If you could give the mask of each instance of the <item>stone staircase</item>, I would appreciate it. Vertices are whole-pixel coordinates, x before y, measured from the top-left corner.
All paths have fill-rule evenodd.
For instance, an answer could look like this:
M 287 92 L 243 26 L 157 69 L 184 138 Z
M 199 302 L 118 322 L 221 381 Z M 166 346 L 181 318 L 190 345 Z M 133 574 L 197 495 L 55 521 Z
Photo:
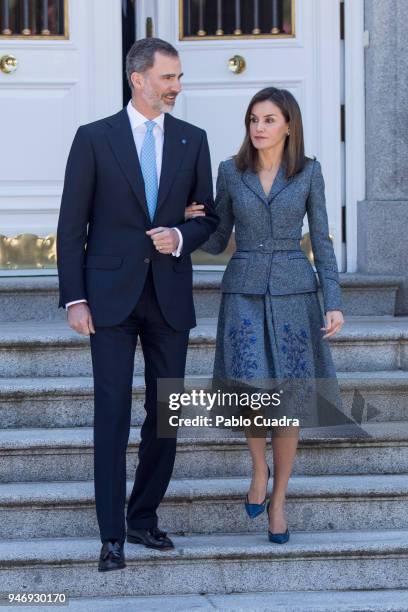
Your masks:
M 284 547 L 267 542 L 265 515 L 249 522 L 242 503 L 249 485 L 250 463 L 245 439 L 225 429 L 212 438 L 194 437 L 194 432 L 181 432 L 173 479 L 160 510 L 160 525 L 174 535 L 176 550 L 162 553 L 126 544 L 127 569 L 105 575 L 96 572 L 100 545 L 93 500 L 93 386 L 88 338 L 76 335 L 66 324 L 66 313 L 57 308 L 57 281 L 55 277 L 0 278 L 0 592 L 64 592 L 72 599 L 68 609 L 92 611 L 141 610 L 204 610 L 367 611 L 408 611 L 408 318 L 394 316 L 395 298 L 400 279 L 345 274 L 341 279 L 344 292 L 346 324 L 341 333 L 330 340 L 339 378 L 345 408 L 356 426 L 348 432 L 303 429 L 287 498 L 287 513 L 292 536 Z M 210 375 L 214 351 L 220 273 L 206 272 L 196 275 L 194 287 L 199 324 L 191 333 L 187 369 L 187 387 Z M 128 452 L 128 487 L 132 485 L 143 412 L 143 363 L 137 351 L 134 382 L 132 424 Z

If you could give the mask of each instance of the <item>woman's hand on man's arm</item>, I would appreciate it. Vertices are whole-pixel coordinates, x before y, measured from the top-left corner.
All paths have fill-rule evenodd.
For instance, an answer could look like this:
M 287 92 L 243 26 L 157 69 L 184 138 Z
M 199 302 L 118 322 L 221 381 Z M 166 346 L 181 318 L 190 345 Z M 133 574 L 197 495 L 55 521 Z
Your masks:
M 204 210 L 205 206 L 196 202 L 193 202 L 192 204 L 185 208 L 185 219 L 186 221 L 190 219 L 192 219 L 198 217 L 206 216 L 206 214 Z

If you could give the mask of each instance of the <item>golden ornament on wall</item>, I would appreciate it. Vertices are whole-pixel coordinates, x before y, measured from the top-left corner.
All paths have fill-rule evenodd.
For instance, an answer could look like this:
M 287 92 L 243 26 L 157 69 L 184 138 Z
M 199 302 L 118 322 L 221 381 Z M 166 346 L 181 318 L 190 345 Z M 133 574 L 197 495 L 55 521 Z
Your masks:
M 29 233 L 24 233 L 13 237 L 0 235 L 0 268 L 5 269 L 34 269 L 55 268 L 57 259 L 56 254 L 56 235 L 50 235 L 42 237 Z

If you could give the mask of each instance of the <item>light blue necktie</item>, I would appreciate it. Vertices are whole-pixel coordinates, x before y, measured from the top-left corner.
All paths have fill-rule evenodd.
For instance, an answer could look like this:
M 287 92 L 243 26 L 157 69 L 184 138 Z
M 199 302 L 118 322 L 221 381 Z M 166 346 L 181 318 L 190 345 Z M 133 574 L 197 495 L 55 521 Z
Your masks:
M 158 187 L 155 141 L 153 133 L 153 129 L 157 124 L 153 121 L 145 121 L 145 123 L 147 129 L 141 151 L 141 158 L 140 163 L 143 176 L 148 210 L 151 221 L 152 221 L 157 207 Z

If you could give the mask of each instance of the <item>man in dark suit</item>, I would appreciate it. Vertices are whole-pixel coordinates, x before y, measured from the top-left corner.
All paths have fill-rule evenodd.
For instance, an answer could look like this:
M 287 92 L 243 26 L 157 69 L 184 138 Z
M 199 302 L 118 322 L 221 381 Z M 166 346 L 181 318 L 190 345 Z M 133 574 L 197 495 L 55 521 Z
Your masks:
M 157 379 L 162 378 L 184 379 L 189 330 L 196 325 L 192 289 L 192 266 L 190 254 L 209 238 L 219 222 L 214 210 L 210 157 L 205 131 L 169 115 L 181 90 L 181 65 L 176 49 L 161 39 L 150 38 L 137 41 L 128 52 L 126 70 L 132 93 L 128 106 L 113 116 L 79 127 L 68 158 L 57 233 L 57 247 L 60 294 L 59 307 L 67 307 L 69 325 L 79 333 L 89 335 L 94 378 L 94 469 L 96 508 L 102 544 L 99 571 L 125 568 L 123 540 L 162 550 L 173 548 L 173 542 L 158 528 L 156 511 L 165 493 L 173 470 L 177 438 L 157 438 Z M 126 513 L 127 533 L 125 524 L 126 454 L 129 435 L 135 348 L 139 335 L 144 356 L 146 392 L 145 403 L 146 417 L 142 427 L 138 466 Z M 204 204 L 206 216 L 184 222 L 185 207 L 195 200 Z

